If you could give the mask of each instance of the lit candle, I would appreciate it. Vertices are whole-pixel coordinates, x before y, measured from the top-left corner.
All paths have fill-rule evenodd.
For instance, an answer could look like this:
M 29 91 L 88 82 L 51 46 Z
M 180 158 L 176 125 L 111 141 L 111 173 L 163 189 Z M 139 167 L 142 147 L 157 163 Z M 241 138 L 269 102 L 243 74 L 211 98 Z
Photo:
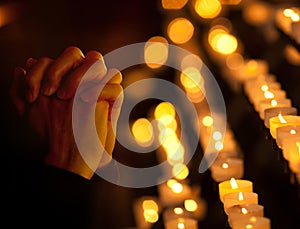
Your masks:
M 276 142 L 278 147 L 281 148 L 282 148 L 282 141 L 286 138 L 295 137 L 293 136 L 298 136 L 300 139 L 300 126 L 281 126 L 276 129 L 276 137 L 277 135 Z
M 229 224 L 232 225 L 232 222 L 240 219 L 242 218 L 246 219 L 245 218 L 254 216 L 259 217 L 263 217 L 264 215 L 264 206 L 257 204 L 238 204 L 240 205 L 235 205 L 228 208 L 227 211 Z
M 282 145 L 283 154 L 284 158 L 288 161 L 290 169 L 295 173 L 300 173 L 300 138 L 299 136 L 295 136 L 295 137 L 288 138 L 283 140 Z
M 210 168 L 212 178 L 217 182 L 221 182 L 227 180 L 228 180 L 233 177 L 236 179 L 242 178 L 244 174 L 244 164 L 242 159 L 238 158 L 221 158 L 214 161 Z
M 246 204 L 258 204 L 258 194 L 253 192 L 234 192 L 232 193 L 228 193 L 223 196 L 223 205 L 225 213 L 228 214 L 228 208 L 229 208 L 235 205 Z
M 237 192 L 253 192 L 253 184 L 252 182 L 248 180 L 231 178 L 231 179 L 226 181 L 220 182 L 218 186 L 219 188 L 219 193 L 220 199 L 223 203 L 223 196 L 228 193 Z
M 264 121 L 265 109 L 277 107 L 291 107 L 292 105 L 291 99 L 286 98 L 283 98 L 279 99 L 271 99 L 261 100 L 259 103 L 259 107 L 258 109 L 260 118 Z
M 173 219 L 169 220 L 164 223 L 165 227 L 165 229 L 196 229 L 198 228 L 198 224 L 197 220 L 190 218 L 176 218 L 178 219 Z
M 253 217 L 248 217 L 244 219 L 241 219 L 233 221 L 231 225 L 232 227 L 232 229 L 271 229 L 271 222 L 269 218 L 263 217 L 259 217 L 251 216 Z
M 141 197 L 136 199 L 133 204 L 133 209 L 134 217 L 136 225 L 140 228 L 150 228 L 153 224 L 154 223 L 158 221 L 160 212 L 161 212 L 161 207 L 157 197 L 153 196 L 143 196 Z
M 255 110 L 258 111 L 259 111 L 259 105 L 260 101 L 268 99 L 277 99 L 275 100 L 286 98 L 286 91 L 285 91 L 281 89 L 273 89 L 271 90 L 263 91 L 255 96 L 253 99 L 253 105 Z
M 158 186 L 159 197 L 160 201 L 163 206 L 175 206 L 179 205 L 183 203 L 185 199 L 188 199 L 192 197 L 192 190 L 190 186 L 183 182 L 178 182 L 177 180 L 171 179 L 166 182 L 159 185 Z
M 279 112 L 278 116 L 273 117 L 269 119 L 270 123 L 270 132 L 273 138 L 276 139 L 276 129 L 279 127 L 283 126 L 296 125 L 300 125 L 300 116 L 292 115 L 283 115 L 280 113 Z
M 297 115 L 297 108 L 293 107 L 275 107 L 273 108 L 269 108 L 264 110 L 264 123 L 267 128 L 270 128 L 270 121 L 269 123 L 270 118 L 277 116 L 280 112 L 282 115 Z

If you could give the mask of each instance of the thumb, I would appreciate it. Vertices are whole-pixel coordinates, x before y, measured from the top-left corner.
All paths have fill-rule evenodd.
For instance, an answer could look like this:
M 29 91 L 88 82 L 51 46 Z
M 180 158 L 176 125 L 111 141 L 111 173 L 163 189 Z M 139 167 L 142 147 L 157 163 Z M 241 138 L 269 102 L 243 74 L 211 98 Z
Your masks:
M 14 71 L 14 75 L 13 79 L 12 84 L 9 91 L 10 96 L 20 115 L 23 115 L 25 108 L 25 78 L 26 72 L 23 68 L 19 67 L 16 67 Z

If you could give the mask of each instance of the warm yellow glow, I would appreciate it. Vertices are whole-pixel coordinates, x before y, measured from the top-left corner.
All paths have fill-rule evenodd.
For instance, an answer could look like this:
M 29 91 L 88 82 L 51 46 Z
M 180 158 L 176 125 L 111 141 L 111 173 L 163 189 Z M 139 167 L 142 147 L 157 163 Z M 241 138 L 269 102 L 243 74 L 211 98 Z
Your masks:
M 215 149 L 219 151 L 223 149 L 223 142 L 221 141 L 217 141 L 215 144 Z
M 246 227 L 248 229 L 252 229 L 254 227 L 250 224 L 247 224 Z
M 145 220 L 146 221 L 150 223 L 154 223 L 158 221 L 159 218 L 158 213 L 158 212 L 153 209 L 148 209 L 143 211 L 145 212 L 143 213 Z
M 170 179 L 167 181 L 167 185 L 169 188 L 173 188 L 172 187 L 175 183 L 179 183 L 174 179 Z
M 238 197 L 239 202 L 240 201 L 244 200 L 244 198 L 242 192 L 239 192 Z
M 163 146 L 167 148 L 168 146 L 169 145 L 170 145 L 175 142 L 179 142 L 179 140 L 175 132 L 176 131 L 170 128 L 164 128 L 159 134 L 158 141 L 159 139 L 159 141 Z
M 290 17 L 295 13 L 294 10 L 288 8 L 283 10 L 283 15 L 286 17 Z
M 202 123 L 203 125 L 207 127 L 209 127 L 213 125 L 213 120 L 211 116 L 205 116 L 204 118 L 203 116 Z
M 163 102 L 159 103 L 156 107 L 154 111 L 154 115 L 155 119 L 159 119 L 163 116 L 165 115 L 169 115 L 173 117 L 175 117 L 175 109 L 173 105 L 171 103 L 167 102 Z
M 180 222 L 177 224 L 178 229 L 184 229 L 185 227 L 184 223 Z
M 284 119 L 284 118 L 280 112 L 278 115 L 278 117 L 280 122 L 284 124 L 288 122 Z
M 231 178 L 230 180 L 230 184 L 232 189 L 237 189 L 238 187 L 238 185 L 235 179 L 236 178 Z
M 266 91 L 268 91 L 269 87 L 265 84 L 264 84 L 261 86 L 261 90 L 265 92 Z
M 251 60 L 247 62 L 247 71 L 250 72 L 255 72 L 257 70 L 258 66 L 258 65 L 257 61 L 253 60 Z
M 197 202 L 191 199 L 188 199 L 184 201 L 184 206 L 187 211 L 192 212 L 196 211 L 198 209 L 198 205 Z
M 191 102 L 194 103 L 199 103 L 205 99 L 205 94 L 197 87 L 190 89 L 187 90 L 186 94 Z
M 271 105 L 272 107 L 276 107 L 278 104 L 276 100 L 272 99 L 271 101 Z
M 248 212 L 248 210 L 247 209 L 243 207 L 244 208 L 241 208 L 242 215 L 243 214 L 247 214 Z
M 216 42 L 217 40 L 215 37 L 222 34 L 228 34 L 227 28 L 226 28 L 223 26 L 218 25 L 213 27 L 209 30 L 208 39 L 209 44 L 213 47 L 216 48 L 217 44 Z
M 292 130 L 291 128 L 290 133 L 292 135 L 296 134 L 296 132 L 293 128 Z
M 216 18 L 214 17 L 218 16 L 222 9 L 222 7 L 221 3 L 217 0 L 196 0 L 194 6 L 195 12 L 201 17 L 207 19 Z
M 300 19 L 299 15 L 297 13 L 293 13 L 295 14 L 292 14 L 291 19 L 293 22 L 298 22 Z
M 179 163 L 179 162 L 183 162 L 184 158 L 184 151 L 185 153 L 183 146 L 179 143 L 175 142 L 174 144 L 171 144 L 166 147 L 164 145 L 167 155 L 167 159 L 169 163 L 169 164 L 173 165 Z
M 146 64 L 151 68 L 155 69 L 160 67 L 164 65 L 168 57 L 168 42 L 164 37 L 158 36 L 154 36 L 156 37 L 152 37 L 146 42 L 144 50 L 144 59 Z
M 267 99 L 273 99 L 275 97 L 273 93 L 269 91 L 265 91 L 264 93 L 264 97 Z
M 219 34 L 215 36 L 212 41 L 212 44 L 216 44 L 211 47 L 215 50 L 215 51 L 225 55 L 231 54 L 235 52 L 238 46 L 238 44 L 237 40 L 233 35 L 229 34 Z
M 180 215 L 183 213 L 183 209 L 179 207 L 175 207 L 177 208 L 173 208 L 175 209 L 173 210 L 175 214 Z
M 177 129 L 177 122 L 174 117 L 168 114 L 162 116 L 158 119 L 157 126 L 160 131 L 163 131 L 163 129 L 168 128 L 175 130 Z
M 182 85 L 186 88 L 193 88 L 198 87 L 202 88 L 203 86 L 204 81 L 202 76 L 200 72 L 197 68 L 193 67 L 187 67 L 181 72 L 180 77 L 180 81 Z
M 223 5 L 237 5 L 243 0 L 220 0 L 220 3 Z
M 216 130 L 213 134 L 213 139 L 216 140 L 221 140 L 222 139 L 222 135 L 221 132 L 217 131 Z
M 226 58 L 226 65 L 227 65 L 229 69 L 234 70 L 238 69 L 242 67 L 244 63 L 244 59 L 242 55 L 238 53 L 233 53 L 229 55 Z
M 150 143 L 153 138 L 153 129 L 151 124 L 149 120 L 145 118 L 139 118 L 133 123 L 132 128 L 132 132 L 134 136 L 136 141 L 140 143 Z
M 189 171 L 188 167 L 184 164 L 180 163 L 177 163 L 173 166 L 172 171 L 173 176 L 180 180 L 184 180 L 189 175 Z
M 185 68 L 193 66 L 194 67 L 200 70 L 202 68 L 203 64 L 203 63 L 200 57 L 194 54 L 189 54 L 185 56 L 184 56 L 181 61 L 181 69 L 185 69 Z
M 257 220 L 258 219 L 254 216 L 253 215 L 250 219 L 251 222 L 256 222 Z
M 176 10 L 180 9 L 184 7 L 188 1 L 189 0 L 161 0 L 162 7 L 167 10 Z
M 152 209 L 153 210 L 158 211 L 158 207 L 157 203 L 153 200 L 144 200 L 142 204 L 142 206 L 144 210 L 148 210 Z
M 222 163 L 222 168 L 226 169 L 229 168 L 229 164 L 227 163 Z
M 194 27 L 192 23 L 187 19 L 182 17 L 178 17 L 180 18 L 176 18 L 170 22 L 167 28 L 167 32 L 170 39 L 176 44 L 181 44 L 185 43 L 191 39 L 194 33 Z
M 175 183 L 171 186 L 172 193 L 173 192 L 177 194 L 181 193 L 183 191 L 183 187 L 182 184 L 181 184 L 177 182 Z
M 300 142 L 297 141 L 296 143 L 296 147 L 297 145 L 299 156 L 300 154 Z

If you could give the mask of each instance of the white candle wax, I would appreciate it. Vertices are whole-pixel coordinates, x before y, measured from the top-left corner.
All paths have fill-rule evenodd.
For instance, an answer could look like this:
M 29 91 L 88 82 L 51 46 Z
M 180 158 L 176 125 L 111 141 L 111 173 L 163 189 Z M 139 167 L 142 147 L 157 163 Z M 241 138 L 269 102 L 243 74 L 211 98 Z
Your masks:
M 211 166 L 210 169 L 212 178 L 217 182 L 228 180 L 233 177 L 236 179 L 242 178 L 244 174 L 244 164 L 242 159 L 238 158 L 217 158 Z
M 225 213 L 228 214 L 228 209 L 233 206 L 235 205 L 244 204 L 258 204 L 258 194 L 253 192 L 234 192 L 232 193 L 228 193 L 223 196 L 223 205 Z
M 271 221 L 269 218 L 263 217 L 258 217 L 252 216 L 254 217 L 248 217 L 245 219 L 241 219 L 233 221 L 231 227 L 232 225 L 232 229 L 249 229 L 247 228 L 256 229 L 271 229 Z
M 197 220 L 190 218 L 176 218 L 178 219 L 173 219 L 169 220 L 164 223 L 165 227 L 165 229 L 196 229 L 198 228 L 198 224 Z
M 283 98 L 279 99 L 268 99 L 262 100 L 259 102 L 259 106 L 258 110 L 260 118 L 263 120 L 264 120 L 265 113 L 265 109 L 277 107 L 291 107 L 292 105 L 291 99 L 286 98 Z
M 300 138 L 299 135 L 295 135 L 297 136 L 290 136 L 292 137 L 282 139 L 282 150 L 283 156 L 288 162 L 290 159 L 290 155 L 294 150 L 296 154 L 297 152 L 298 154 L 298 150 L 299 151 L 297 146 L 297 142 L 300 142 Z
M 264 125 L 268 128 L 270 128 L 270 121 L 269 123 L 270 118 L 277 116 L 280 112 L 282 115 L 297 115 L 297 108 L 293 107 L 276 107 L 274 108 L 269 108 L 264 110 Z
M 276 142 L 278 147 L 281 148 L 282 148 L 282 142 L 285 138 L 289 138 L 297 136 L 300 138 L 300 125 L 298 126 L 286 126 L 278 127 L 276 130 L 276 137 L 277 135 Z
M 246 218 L 254 216 L 259 217 L 263 217 L 264 215 L 264 206 L 257 204 L 238 204 L 240 205 L 235 205 L 231 207 L 230 206 L 227 210 L 229 224 L 232 225 L 232 221 L 233 222 L 240 219 L 246 219 Z
M 251 181 L 242 179 L 236 179 L 232 178 L 232 179 L 225 181 L 221 182 L 218 184 L 220 200 L 223 202 L 223 196 L 228 193 L 237 192 L 253 192 L 253 184 Z
M 300 125 L 300 116 L 292 115 L 282 115 L 278 114 L 280 115 L 273 117 L 269 119 L 270 123 L 270 131 L 271 135 L 275 140 L 276 138 L 276 129 L 279 127 L 283 126 L 296 125 Z

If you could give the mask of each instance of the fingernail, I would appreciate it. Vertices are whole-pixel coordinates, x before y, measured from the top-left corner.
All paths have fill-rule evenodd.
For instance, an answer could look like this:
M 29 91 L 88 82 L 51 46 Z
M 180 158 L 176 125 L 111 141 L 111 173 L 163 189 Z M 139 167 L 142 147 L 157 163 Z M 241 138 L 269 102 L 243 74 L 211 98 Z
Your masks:
M 52 88 L 48 86 L 44 86 L 42 90 L 42 93 L 47 96 L 48 96 L 52 95 L 54 91 L 53 88 Z

